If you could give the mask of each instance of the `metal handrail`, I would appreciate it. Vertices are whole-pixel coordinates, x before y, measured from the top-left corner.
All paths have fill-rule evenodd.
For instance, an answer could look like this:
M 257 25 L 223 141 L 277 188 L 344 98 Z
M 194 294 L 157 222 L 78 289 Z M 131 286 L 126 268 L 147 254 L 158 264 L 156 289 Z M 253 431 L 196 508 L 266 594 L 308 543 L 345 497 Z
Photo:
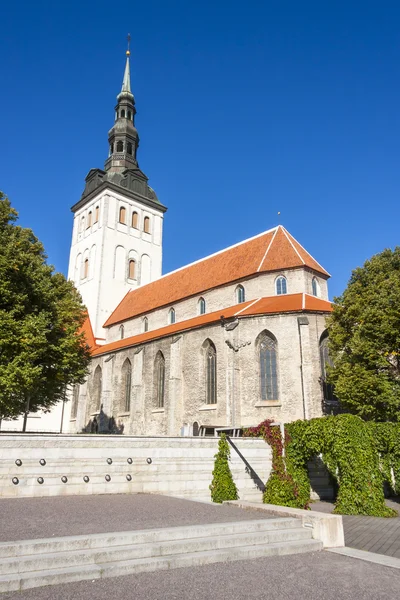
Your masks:
M 250 476 L 254 482 L 256 486 L 261 492 L 265 492 L 265 484 L 242 454 L 236 446 L 228 435 L 226 435 L 226 439 L 227 439 L 230 445 L 235 451 L 244 463 L 245 465 L 245 470 Z

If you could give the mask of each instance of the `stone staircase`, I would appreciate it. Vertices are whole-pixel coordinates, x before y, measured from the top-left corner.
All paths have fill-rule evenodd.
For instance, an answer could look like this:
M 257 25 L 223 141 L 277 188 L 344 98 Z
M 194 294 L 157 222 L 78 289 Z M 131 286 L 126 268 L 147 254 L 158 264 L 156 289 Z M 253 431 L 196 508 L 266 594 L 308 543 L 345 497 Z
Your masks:
M 303 527 L 299 518 L 272 518 L 266 519 L 146 530 L 7 542 L 0 543 L 0 592 L 13 591 L 77 581 L 114 577 L 145 572 L 203 565 L 213 563 L 322 550 L 322 542 L 312 539 L 312 531 Z

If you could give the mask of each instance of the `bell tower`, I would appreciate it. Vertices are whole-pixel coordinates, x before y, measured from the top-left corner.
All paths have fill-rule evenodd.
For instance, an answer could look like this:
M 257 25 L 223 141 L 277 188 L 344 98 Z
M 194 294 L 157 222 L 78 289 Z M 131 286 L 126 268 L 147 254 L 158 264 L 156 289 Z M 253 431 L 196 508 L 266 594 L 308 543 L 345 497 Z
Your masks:
M 135 124 L 136 109 L 134 96 L 131 91 L 129 35 L 126 62 L 121 91 L 118 95 L 114 123 L 108 134 L 109 153 L 104 169 L 91 169 L 86 177 L 85 188 L 79 201 L 72 206 L 74 221 L 68 275 L 80 292 L 88 310 L 95 337 L 104 337 L 102 327 L 104 323 L 128 291 L 157 279 L 162 273 L 162 240 L 163 216 L 167 209 L 159 201 L 154 190 L 148 184 L 148 178 L 139 167 L 137 156 L 139 144 L 139 136 Z

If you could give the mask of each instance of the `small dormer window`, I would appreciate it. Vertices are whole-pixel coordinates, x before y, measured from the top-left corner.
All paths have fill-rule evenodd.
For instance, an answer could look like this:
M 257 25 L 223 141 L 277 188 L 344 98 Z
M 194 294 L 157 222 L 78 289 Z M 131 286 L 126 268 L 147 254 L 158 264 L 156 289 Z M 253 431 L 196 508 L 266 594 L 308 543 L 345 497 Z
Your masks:
M 119 141 L 117 142 L 116 151 L 119 152 L 123 152 L 123 141 Z
M 276 280 L 276 294 L 278 295 L 287 294 L 287 281 L 285 277 L 283 276 L 279 276 Z
M 321 293 L 321 291 L 319 283 L 316 277 L 314 277 L 312 281 L 312 294 L 317 297 L 320 297 Z

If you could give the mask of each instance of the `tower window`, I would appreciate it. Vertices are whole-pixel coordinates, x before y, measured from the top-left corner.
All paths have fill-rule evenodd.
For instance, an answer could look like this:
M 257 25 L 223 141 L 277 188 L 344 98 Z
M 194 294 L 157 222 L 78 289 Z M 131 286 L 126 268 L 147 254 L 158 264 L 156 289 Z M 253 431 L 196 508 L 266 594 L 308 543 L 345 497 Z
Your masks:
M 121 110 L 121 118 L 125 118 L 125 110 Z
M 138 228 L 138 214 L 137 212 L 133 212 L 132 215 L 132 227 L 134 228 Z
M 126 222 L 126 211 L 125 207 L 120 207 L 119 214 L 119 222 L 123 224 L 127 223 Z
M 131 120 L 132 116 L 132 115 L 131 111 L 128 111 L 128 119 Z
M 93 222 L 97 223 L 99 220 L 99 206 L 96 206 L 95 211 L 95 221 Z
M 236 289 L 237 303 L 241 303 L 245 302 L 245 291 L 243 286 L 242 285 L 238 285 Z
M 88 215 L 87 224 L 87 228 L 90 228 L 92 224 L 92 211 L 89 211 Z
M 81 232 L 84 231 L 85 218 L 86 217 L 82 216 L 80 224 L 80 230 Z
M 276 294 L 278 295 L 287 294 L 287 281 L 285 277 L 283 276 L 279 276 L 276 280 Z
M 144 220 L 144 232 L 146 233 L 150 233 L 150 219 L 149 217 L 145 217 Z
M 83 278 L 87 278 L 89 273 L 89 261 L 87 257 L 84 262 L 83 269 Z
M 136 277 L 136 264 L 135 260 L 131 259 L 132 260 L 129 260 L 128 274 L 128 278 L 131 279 L 135 279 Z
M 119 141 L 117 142 L 116 151 L 119 152 L 123 152 L 123 141 Z
M 133 149 L 132 144 L 133 143 L 129 142 L 127 144 L 127 153 L 130 155 L 132 155 Z
M 110 145 L 110 155 L 112 155 L 114 151 L 114 145 L 112 142 Z
M 171 308 L 168 315 L 168 320 L 169 324 L 174 324 L 176 321 L 176 317 L 174 308 Z

